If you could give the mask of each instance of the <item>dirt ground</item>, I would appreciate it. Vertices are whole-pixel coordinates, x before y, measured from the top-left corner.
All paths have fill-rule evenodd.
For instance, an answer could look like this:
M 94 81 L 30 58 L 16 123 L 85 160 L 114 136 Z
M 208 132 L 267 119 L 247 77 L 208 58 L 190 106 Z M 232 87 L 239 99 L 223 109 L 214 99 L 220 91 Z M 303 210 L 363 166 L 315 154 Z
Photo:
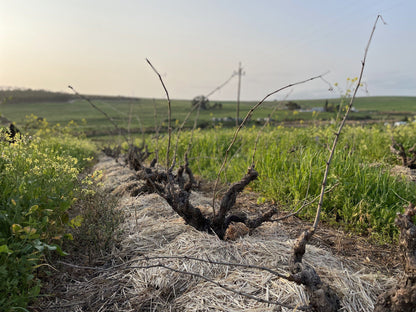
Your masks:
M 108 157 L 102 157 L 96 167 L 104 172 L 104 191 L 119 195 L 119 207 L 125 214 L 125 220 L 120 226 L 123 232 L 119 242 L 110 253 L 97 258 L 92 264 L 88 262 L 85 254 L 74 254 L 62 260 L 56 259 L 50 264 L 56 271 L 45 283 L 44 294 L 48 294 L 31 307 L 31 311 L 294 311 L 307 303 L 307 296 L 302 287 L 278 278 L 267 272 L 224 265 L 190 261 L 189 256 L 213 261 L 261 266 L 272 268 L 283 274 L 288 272 L 287 262 L 294 240 L 300 232 L 312 224 L 293 217 L 277 222 L 264 224 L 247 235 L 232 242 L 224 242 L 209 234 L 199 232 L 184 223 L 161 197 L 155 194 L 136 194 L 132 197 L 128 191 L 136 182 L 135 173 Z M 368 239 L 332 228 L 325 224 L 321 224 L 305 254 L 305 261 L 311 264 L 321 276 L 338 294 L 341 299 L 342 311 L 372 311 L 374 302 L 379 294 L 395 284 L 397 276 L 402 274 L 397 246 L 389 245 L 374 245 Z M 257 204 L 257 194 L 246 192 L 238 197 L 234 209 L 254 216 L 270 208 L 270 204 Z M 209 214 L 211 201 L 210 184 L 204 184 L 201 192 L 196 192 L 191 199 L 194 205 Z M 278 302 L 282 305 L 259 302 L 226 290 L 223 286 L 274 302 Z M 210 281 L 195 275 L 188 275 L 182 272 L 191 272 L 207 277 Z M 171 255 L 183 258 L 171 260 Z M 155 262 L 150 262 L 152 257 L 156 258 Z

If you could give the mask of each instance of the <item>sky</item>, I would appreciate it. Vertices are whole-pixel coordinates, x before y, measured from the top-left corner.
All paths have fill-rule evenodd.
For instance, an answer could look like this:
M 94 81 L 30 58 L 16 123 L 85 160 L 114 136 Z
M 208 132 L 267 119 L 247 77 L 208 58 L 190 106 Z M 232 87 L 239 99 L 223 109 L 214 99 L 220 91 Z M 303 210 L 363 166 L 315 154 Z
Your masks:
M 401 96 L 416 96 L 416 1 L 412 0 L 284 0 L 130 0 L 0 0 L 0 88 L 16 87 L 71 92 L 66 86 L 71 85 L 79 92 L 85 94 L 118 95 L 153 98 L 165 98 L 165 93 L 159 80 L 146 61 L 147 57 L 160 73 L 172 99 L 190 99 L 198 95 L 206 95 L 224 82 L 237 71 L 240 61 L 244 74 L 241 78 L 241 100 L 260 100 L 267 94 L 289 84 L 325 73 L 324 79 L 332 84 L 338 83 L 339 87 L 331 91 L 325 82 L 318 79 L 275 94 L 270 99 L 304 99 L 337 97 L 348 88 L 347 78 L 358 77 L 365 49 L 377 15 L 381 14 L 386 24 L 378 23 L 368 54 L 363 79 L 365 86 L 358 96 L 396 95 Z M 237 100 L 238 77 L 234 76 L 224 87 L 210 96 L 210 100 Z

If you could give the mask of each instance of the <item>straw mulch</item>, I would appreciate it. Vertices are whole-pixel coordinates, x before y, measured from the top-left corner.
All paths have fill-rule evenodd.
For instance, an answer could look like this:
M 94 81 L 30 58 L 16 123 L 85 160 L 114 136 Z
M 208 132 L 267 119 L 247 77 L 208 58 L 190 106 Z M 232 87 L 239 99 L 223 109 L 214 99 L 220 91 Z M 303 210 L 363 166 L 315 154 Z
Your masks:
M 124 233 L 122 241 L 103 267 L 93 268 L 77 267 L 73 264 L 73 270 L 79 273 L 84 272 L 84 277 L 75 279 L 65 286 L 66 295 L 50 303 L 43 311 L 297 311 L 298 307 L 307 305 L 308 299 L 303 287 L 278 277 L 267 271 L 252 268 L 215 264 L 211 262 L 222 262 L 262 266 L 272 269 L 282 274 L 288 274 L 288 258 L 292 250 L 293 241 L 281 223 L 265 223 L 250 234 L 233 241 L 222 241 L 212 235 L 200 232 L 185 224 L 170 207 L 163 198 L 155 194 L 145 194 L 134 197 L 123 195 L 118 206 L 125 211 L 125 220 L 122 226 Z M 341 297 L 342 311 L 372 311 L 378 294 L 395 284 L 395 279 L 363 266 L 357 271 L 358 264 L 349 260 L 341 259 L 327 250 L 309 245 L 303 260 L 314 267 L 323 280 Z M 104 172 L 104 186 L 105 190 L 121 193 L 119 186 L 133 181 L 134 173 L 109 158 L 104 157 L 96 167 Z M 290 306 L 287 308 L 268 303 L 263 303 L 224 289 L 220 285 L 260 298 Z M 199 194 L 193 197 L 195 206 L 206 206 L 210 201 Z M 183 273 L 197 273 L 217 283 L 215 284 L 197 276 Z M 190 257 L 210 260 L 205 262 L 191 260 Z M 165 256 L 178 256 L 183 258 L 162 258 Z M 165 267 L 184 272 L 171 271 Z

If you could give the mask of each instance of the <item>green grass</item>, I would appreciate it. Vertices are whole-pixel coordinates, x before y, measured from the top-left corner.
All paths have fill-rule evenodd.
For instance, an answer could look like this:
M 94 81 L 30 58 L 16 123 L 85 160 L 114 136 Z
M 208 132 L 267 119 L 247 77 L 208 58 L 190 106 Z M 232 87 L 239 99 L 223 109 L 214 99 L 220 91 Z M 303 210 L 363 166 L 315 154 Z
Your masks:
M 363 127 L 346 127 L 342 135 L 331 166 L 328 181 L 328 188 L 334 187 L 332 191 L 326 195 L 323 208 L 323 220 L 339 225 L 347 229 L 385 241 L 395 240 L 397 233 L 393 222 L 397 211 L 402 211 L 405 202 L 402 198 L 416 203 L 416 184 L 401 176 L 393 176 L 389 170 L 400 161 L 390 152 L 391 136 L 394 136 L 408 148 L 415 144 L 416 125 L 412 124 L 407 126 L 395 128 L 381 126 Z M 255 159 L 260 178 L 251 186 L 260 196 L 279 203 L 287 210 L 299 207 L 305 200 L 310 201 L 319 195 L 326 161 L 329 153 L 327 148 L 332 144 L 334 127 L 315 127 L 301 128 L 269 127 L 261 134 Z M 196 132 L 189 158 L 191 167 L 195 173 L 209 179 L 215 179 L 232 136 L 233 129 L 215 129 Z M 251 127 L 241 132 L 237 141 L 230 152 L 230 160 L 225 172 L 221 177 L 223 182 L 230 183 L 240 180 L 250 164 L 254 145 L 259 127 Z M 179 160 L 183 159 L 190 136 L 189 131 L 181 136 L 178 152 Z M 301 215 L 309 219 L 315 217 L 316 203 L 302 210 Z M 166 152 L 166 138 L 164 137 L 159 155 L 163 158 Z M 153 144 L 156 140 L 148 140 L 149 144 Z

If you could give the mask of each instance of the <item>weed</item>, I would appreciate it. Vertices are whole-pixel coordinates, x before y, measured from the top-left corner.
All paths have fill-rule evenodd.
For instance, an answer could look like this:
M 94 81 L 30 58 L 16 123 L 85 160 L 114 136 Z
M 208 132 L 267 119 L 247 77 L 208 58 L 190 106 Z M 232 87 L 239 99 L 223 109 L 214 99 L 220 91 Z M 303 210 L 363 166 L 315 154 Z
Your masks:
M 32 137 L 23 135 L 11 144 L 0 138 L 1 159 L 0 163 L 0 307 L 6 311 L 21 308 L 25 308 L 28 302 L 36 297 L 40 289 L 40 283 L 36 275 L 37 268 L 43 264 L 46 254 L 52 251 L 64 254 L 61 248 L 62 243 L 68 236 L 65 228 L 69 220 L 67 211 L 72 204 L 77 191 L 77 178 L 79 173 L 91 161 L 95 147 L 81 138 L 76 138 L 68 134 L 68 129 L 62 128 L 58 131 L 47 127 L 46 120 L 37 120 L 38 126 Z
M 72 224 L 70 232 L 73 236 L 73 240 L 67 243 L 68 253 L 73 253 L 85 256 L 88 260 L 89 265 L 97 264 L 96 261 L 109 253 L 116 243 L 118 237 L 121 232 L 118 228 L 122 220 L 123 216 L 122 211 L 116 209 L 117 199 L 112 195 L 104 192 L 94 183 L 86 188 L 87 191 L 82 193 L 80 197 L 71 208 L 71 213 L 76 215 Z

